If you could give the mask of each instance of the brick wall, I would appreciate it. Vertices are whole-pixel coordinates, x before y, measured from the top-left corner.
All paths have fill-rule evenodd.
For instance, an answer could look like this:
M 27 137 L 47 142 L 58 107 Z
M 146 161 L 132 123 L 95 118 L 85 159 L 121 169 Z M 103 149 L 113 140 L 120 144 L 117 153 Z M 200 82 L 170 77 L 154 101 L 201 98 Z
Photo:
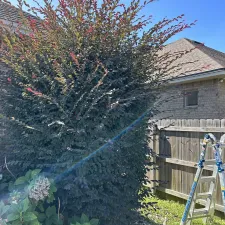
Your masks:
M 225 83 L 219 80 L 215 79 L 214 80 L 210 80 L 178 85 L 171 86 L 166 89 L 162 91 L 161 98 L 162 103 L 157 108 L 162 112 L 157 115 L 157 118 L 162 118 L 169 117 L 172 119 L 221 119 L 225 118 Z M 198 107 L 184 107 L 184 96 L 183 92 L 190 90 L 198 90 Z

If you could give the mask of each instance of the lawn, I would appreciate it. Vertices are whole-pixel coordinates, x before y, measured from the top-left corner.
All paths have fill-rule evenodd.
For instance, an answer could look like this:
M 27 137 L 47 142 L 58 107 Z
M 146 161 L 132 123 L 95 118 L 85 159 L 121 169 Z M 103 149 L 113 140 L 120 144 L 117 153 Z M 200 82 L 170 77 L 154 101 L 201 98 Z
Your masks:
M 151 202 L 157 202 L 157 204 L 155 204 L 155 209 L 151 208 L 142 211 L 142 215 L 144 215 L 146 219 L 150 222 L 151 225 L 158 225 L 162 224 L 165 219 L 166 216 L 167 218 L 167 225 L 179 225 L 184 209 L 185 205 L 173 200 L 161 199 L 158 197 L 149 197 L 151 198 L 146 198 L 144 202 L 146 203 Z M 223 220 L 219 217 L 215 216 L 211 224 L 216 225 L 225 225 L 225 216 Z M 193 225 L 203 225 L 201 219 L 196 219 L 198 220 L 194 220 Z

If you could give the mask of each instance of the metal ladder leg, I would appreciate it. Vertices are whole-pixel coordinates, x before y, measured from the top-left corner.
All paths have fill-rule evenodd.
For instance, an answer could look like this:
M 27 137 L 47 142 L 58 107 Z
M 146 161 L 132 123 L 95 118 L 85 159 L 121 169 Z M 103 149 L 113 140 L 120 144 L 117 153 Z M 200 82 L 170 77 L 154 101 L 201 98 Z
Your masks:
M 206 200 L 206 207 L 205 207 L 208 212 L 209 217 L 206 217 L 202 219 L 204 224 L 211 224 L 211 221 L 213 218 L 215 210 L 215 203 L 216 195 L 217 183 L 215 179 L 215 182 L 211 181 L 210 183 L 209 192 L 209 196 Z M 212 175 L 213 177 L 217 177 L 217 173 L 218 175 L 216 164 L 213 169 L 213 173 Z
M 202 151 L 198 167 L 192 187 L 185 209 L 180 225 L 191 225 L 193 219 L 198 218 L 202 218 L 204 224 L 211 224 L 211 221 L 214 215 L 215 209 L 216 192 L 217 186 L 217 176 L 218 174 L 221 186 L 222 196 L 224 207 L 224 213 L 225 211 L 225 171 L 223 167 L 222 160 L 222 153 L 221 146 L 225 147 L 225 133 L 221 138 L 218 144 L 215 137 L 213 134 L 207 134 L 204 139 Z M 207 145 L 209 141 L 212 143 L 215 159 L 205 160 L 205 156 Z M 210 182 L 209 191 L 204 193 L 197 193 L 197 187 L 200 182 Z M 213 172 L 212 176 L 201 176 L 204 165 L 214 165 Z M 195 209 L 195 204 L 198 199 L 205 199 L 206 201 L 205 208 Z
M 193 217 L 193 213 L 195 208 L 196 202 L 196 196 L 197 190 L 199 185 L 197 184 L 196 190 L 193 196 L 193 200 L 191 204 L 189 215 L 190 218 Z M 186 224 L 187 225 L 192 225 L 193 220 L 192 222 L 192 220 L 188 220 Z
M 197 187 L 191 207 L 190 212 L 190 220 L 188 220 L 187 225 L 191 225 L 194 218 L 202 218 L 204 224 L 210 224 L 211 220 L 214 214 L 215 204 L 216 191 L 215 193 L 216 187 L 216 181 L 217 173 L 217 168 L 215 164 L 215 160 L 205 160 L 204 164 L 210 165 L 214 164 L 214 166 L 212 176 L 201 176 L 198 183 Z M 209 191 L 205 192 L 199 192 L 198 190 L 199 184 L 202 182 L 209 182 L 210 186 L 209 187 Z M 195 209 L 195 204 L 201 199 L 206 201 L 205 208 Z
M 189 220 L 188 216 L 192 217 L 193 215 L 194 210 L 195 206 L 194 198 L 196 194 L 196 191 L 198 184 L 200 178 L 203 170 L 203 164 L 205 160 L 205 156 L 207 147 L 207 145 L 210 139 L 209 135 L 205 135 L 203 142 L 202 149 L 199 162 L 198 164 L 198 168 L 195 176 L 194 181 L 192 185 L 191 191 L 188 198 L 183 215 L 181 220 L 180 225 L 190 225 L 192 224 L 192 220 Z M 191 213 L 190 215 L 190 211 L 191 209 Z

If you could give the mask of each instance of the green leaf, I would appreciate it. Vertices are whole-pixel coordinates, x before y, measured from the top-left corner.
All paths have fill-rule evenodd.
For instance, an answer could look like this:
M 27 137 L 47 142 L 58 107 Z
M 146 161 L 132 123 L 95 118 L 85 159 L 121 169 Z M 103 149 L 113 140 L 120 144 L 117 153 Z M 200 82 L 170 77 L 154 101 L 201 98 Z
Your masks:
M 63 223 L 63 222 L 60 218 L 59 219 L 57 214 L 56 214 L 52 217 L 51 218 L 51 219 L 53 223 L 53 224 L 62 225 Z
M 84 214 L 82 214 L 81 218 L 81 222 L 82 224 L 88 222 L 89 222 L 89 220 L 88 216 L 87 216 Z
M 50 191 L 52 192 L 56 192 L 57 190 L 57 188 L 52 184 L 50 187 Z
M 7 223 L 3 220 L 2 222 L 1 220 L 1 225 L 7 225 Z
M 10 208 L 10 206 L 9 205 L 5 205 L 7 206 L 3 206 L 5 207 L 0 210 L 2 210 L 0 214 L 0 216 L 4 215 Z
M 36 169 L 32 171 L 31 174 L 31 178 L 33 178 L 37 176 L 41 171 L 41 169 Z
M 76 222 L 80 222 L 80 217 L 76 216 L 73 216 L 70 221 L 70 222 L 75 224 Z
M 12 224 L 13 225 L 22 225 L 22 222 L 19 220 L 15 220 L 17 221 L 13 221 Z
M 28 198 L 25 198 L 22 203 L 23 205 L 23 207 L 22 212 L 26 212 L 28 210 L 30 201 L 29 200 Z
M 20 205 L 16 204 L 12 204 L 10 208 L 14 213 L 14 214 L 19 213 L 20 213 Z
M 30 222 L 29 225 L 41 225 L 39 221 L 38 220 L 34 220 Z
M 82 225 L 80 223 L 76 222 L 76 225 Z
M 37 216 L 32 212 L 26 212 L 25 214 L 24 212 L 23 218 L 25 222 L 27 222 L 37 219 Z
M 39 201 L 37 207 L 41 212 L 44 212 L 44 208 L 42 202 Z
M 50 207 L 48 207 L 46 211 L 46 215 L 48 218 L 55 214 L 56 214 L 56 207 L 54 206 Z
M 99 219 L 94 219 L 94 218 L 90 220 L 90 224 L 93 225 L 98 225 L 99 223 Z
M 30 169 L 26 174 L 25 176 L 27 180 L 30 180 L 31 179 L 31 175 L 32 171 Z
M 48 203 L 50 203 L 54 201 L 55 199 L 54 195 L 52 194 L 48 197 L 47 202 Z
M 27 178 L 25 176 L 21 176 L 23 177 L 19 177 L 15 182 L 15 185 L 19 185 L 24 183 L 27 182 Z
M 7 218 L 8 222 L 14 221 L 20 218 L 20 216 L 21 215 L 12 213 L 8 215 Z
M 45 222 L 46 225 L 52 225 L 52 220 L 51 219 L 47 219 Z
M 38 215 L 38 219 L 41 223 L 42 222 L 46 219 L 46 215 L 43 213 L 39 213 Z

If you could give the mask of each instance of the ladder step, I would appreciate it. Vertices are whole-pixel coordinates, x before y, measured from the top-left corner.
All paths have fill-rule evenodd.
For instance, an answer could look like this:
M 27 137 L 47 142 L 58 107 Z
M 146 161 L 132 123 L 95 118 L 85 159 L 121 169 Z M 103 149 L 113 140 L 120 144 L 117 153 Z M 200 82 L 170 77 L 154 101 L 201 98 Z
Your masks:
M 192 220 L 201 218 L 210 217 L 212 216 L 208 214 L 202 214 L 200 215 L 193 216 L 188 218 L 189 221 Z
M 196 199 L 204 199 L 211 198 L 212 197 L 212 193 L 210 192 L 206 192 L 204 193 L 198 193 L 196 197 Z
M 200 208 L 202 209 L 196 209 L 194 210 L 192 215 L 193 217 L 201 215 L 207 215 L 209 211 L 205 208 Z
M 211 181 L 215 182 L 216 181 L 216 177 L 214 176 L 203 176 L 200 178 L 200 182 L 211 182 Z
M 208 159 L 210 160 L 205 160 L 204 165 L 216 165 L 216 160 L 214 159 Z
M 190 221 L 196 219 L 208 217 L 212 217 L 208 214 L 203 214 L 194 216 L 188 218 L 187 221 Z

